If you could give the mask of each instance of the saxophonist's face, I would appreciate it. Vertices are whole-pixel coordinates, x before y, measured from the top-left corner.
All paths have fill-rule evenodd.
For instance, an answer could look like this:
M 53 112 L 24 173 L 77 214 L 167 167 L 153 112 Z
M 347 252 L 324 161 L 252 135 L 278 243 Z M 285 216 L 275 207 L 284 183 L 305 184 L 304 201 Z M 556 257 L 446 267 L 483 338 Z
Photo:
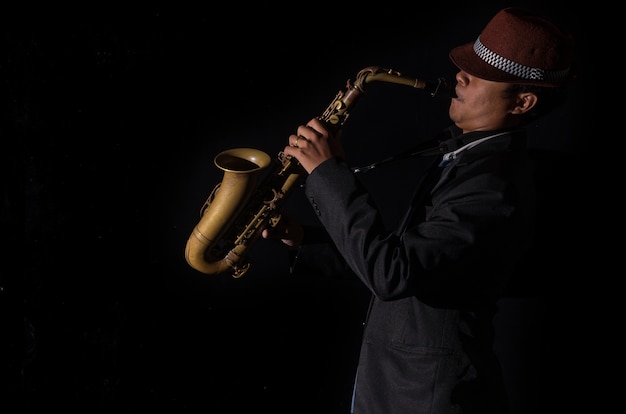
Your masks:
M 514 125 L 519 123 L 519 118 L 512 115 L 521 113 L 517 110 L 517 95 L 510 96 L 507 91 L 511 84 L 507 83 L 488 81 L 471 75 L 461 69 L 456 76 L 456 97 L 452 98 L 449 110 L 450 118 L 464 133 L 481 130 L 494 130 Z

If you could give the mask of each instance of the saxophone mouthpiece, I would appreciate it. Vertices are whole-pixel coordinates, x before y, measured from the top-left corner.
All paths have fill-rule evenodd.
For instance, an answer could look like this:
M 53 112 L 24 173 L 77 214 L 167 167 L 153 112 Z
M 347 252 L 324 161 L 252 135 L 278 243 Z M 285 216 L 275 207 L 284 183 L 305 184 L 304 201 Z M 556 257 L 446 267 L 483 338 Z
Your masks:
M 452 98 L 456 97 L 455 91 L 446 80 L 445 78 L 441 77 L 434 81 L 430 81 L 425 84 L 424 91 L 431 95 L 431 97 L 444 98 Z

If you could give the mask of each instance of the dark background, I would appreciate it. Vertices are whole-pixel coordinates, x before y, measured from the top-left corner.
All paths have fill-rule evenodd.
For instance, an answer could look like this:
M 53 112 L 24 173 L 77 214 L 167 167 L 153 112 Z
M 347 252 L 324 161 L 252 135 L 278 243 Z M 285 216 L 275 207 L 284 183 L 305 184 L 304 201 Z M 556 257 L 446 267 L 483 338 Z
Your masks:
M 268 241 L 259 241 L 251 253 L 252 269 L 242 278 L 204 275 L 190 268 L 183 257 L 186 241 L 199 218 L 200 208 L 223 174 L 213 164 L 213 156 L 225 149 L 250 146 L 277 155 L 297 125 L 321 114 L 337 92 L 365 66 L 389 67 L 422 79 L 455 76 L 447 55 L 451 47 L 473 40 L 495 12 L 509 3 L 493 2 L 481 6 L 421 5 L 344 6 L 304 2 L 291 9 L 266 3 L 249 6 L 227 5 L 220 8 L 175 6 L 60 8 L 26 8 L 5 14 L 8 54 L 2 69 L 7 129 L 2 134 L 3 201 L 1 213 L 5 257 L 2 270 L 3 371 L 9 384 L 1 390 L 3 403 L 34 410 L 79 408 L 89 411 L 168 409 L 237 413 L 270 408 L 273 412 L 347 413 L 367 295 L 356 281 L 290 277 L 287 253 Z M 583 249 L 572 237 L 573 228 L 589 206 L 577 196 L 590 177 L 580 161 L 595 153 L 587 144 L 591 119 L 585 115 L 595 101 L 586 58 L 590 45 L 581 10 L 527 3 L 569 26 L 578 40 L 578 82 L 566 107 L 531 128 L 531 147 L 537 159 L 542 202 L 540 235 L 534 259 L 526 265 L 517 291 L 504 303 L 499 346 L 514 345 L 515 352 L 504 360 L 518 412 L 547 412 L 572 400 L 570 362 L 561 352 L 575 342 L 571 314 L 578 289 L 569 272 L 586 267 Z M 447 102 L 398 85 L 372 84 L 345 127 L 344 142 L 352 165 L 364 165 L 400 151 L 447 125 Z M 407 204 L 405 185 L 415 179 L 411 159 L 363 174 L 363 181 L 376 196 L 391 226 Z M 286 204 L 301 221 L 315 222 L 299 188 L 295 189 Z M 554 382 L 567 386 L 557 392 Z

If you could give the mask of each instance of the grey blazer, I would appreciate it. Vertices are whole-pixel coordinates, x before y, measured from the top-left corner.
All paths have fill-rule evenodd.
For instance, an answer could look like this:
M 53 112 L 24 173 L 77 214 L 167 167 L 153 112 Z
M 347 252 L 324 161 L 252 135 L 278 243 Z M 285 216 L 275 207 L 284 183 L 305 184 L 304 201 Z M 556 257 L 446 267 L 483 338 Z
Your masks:
M 387 230 L 375 203 L 346 163 L 339 159 L 330 159 L 319 166 L 306 178 L 305 193 L 341 257 L 373 295 L 364 330 L 354 396 L 354 413 L 399 414 L 506 413 L 506 401 L 500 369 L 492 350 L 493 342 L 492 321 L 497 300 L 506 289 L 508 281 L 531 244 L 535 207 L 532 167 L 526 151 L 525 130 L 470 133 L 445 140 L 443 145 L 452 156 L 445 167 L 432 166 L 430 182 L 426 178 L 416 190 L 412 205 L 399 229 Z M 441 155 L 434 160 L 438 165 Z

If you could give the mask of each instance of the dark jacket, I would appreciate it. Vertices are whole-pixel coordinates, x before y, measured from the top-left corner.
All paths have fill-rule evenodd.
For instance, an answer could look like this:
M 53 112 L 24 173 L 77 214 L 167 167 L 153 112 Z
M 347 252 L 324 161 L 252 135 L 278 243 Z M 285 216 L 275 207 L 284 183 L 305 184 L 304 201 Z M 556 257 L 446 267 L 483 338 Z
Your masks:
M 460 153 L 443 168 L 434 165 L 417 190 L 403 224 L 394 232 L 387 230 L 371 197 L 345 162 L 339 159 L 330 159 L 319 166 L 307 177 L 305 193 L 337 249 L 350 268 L 373 294 L 364 332 L 356 382 L 354 413 L 399 414 L 504 413 L 506 404 L 500 369 L 492 350 L 493 335 L 492 320 L 498 298 L 502 295 L 515 268 L 529 247 L 533 229 L 535 202 L 531 164 L 527 158 L 525 131 L 474 132 L 449 139 L 444 144 L 449 152 L 486 137 L 492 137 Z M 438 165 L 442 156 L 437 156 L 430 161 Z

